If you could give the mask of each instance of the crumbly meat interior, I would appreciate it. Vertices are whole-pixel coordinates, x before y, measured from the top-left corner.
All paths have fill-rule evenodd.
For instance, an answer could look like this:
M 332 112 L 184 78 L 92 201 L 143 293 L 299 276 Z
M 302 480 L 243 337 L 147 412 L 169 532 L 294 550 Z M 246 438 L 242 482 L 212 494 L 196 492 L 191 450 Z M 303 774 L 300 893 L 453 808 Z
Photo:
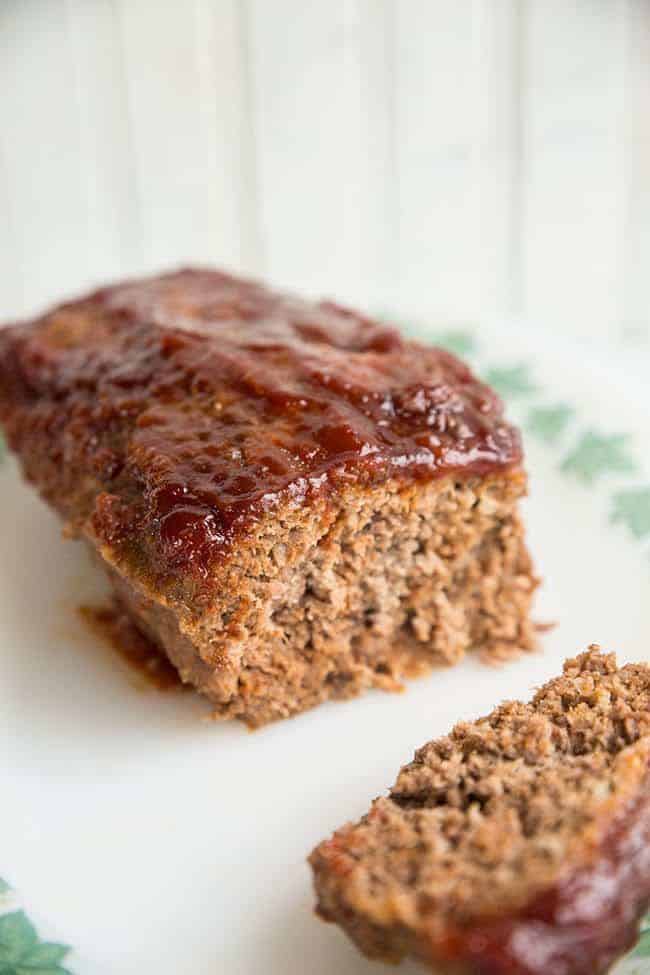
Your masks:
M 358 823 L 342 829 L 312 853 L 321 914 L 342 923 L 368 953 L 396 957 L 413 945 L 407 932 L 424 935 L 430 944 L 444 938 L 446 931 L 488 919 L 509 917 L 590 858 L 614 819 L 643 788 L 647 794 L 650 722 L 650 667 L 635 664 L 617 669 L 614 655 L 601 655 L 595 649 L 565 664 L 563 675 L 547 684 L 530 703 L 507 702 L 483 719 L 457 725 L 449 736 L 426 744 L 400 773 L 388 796 L 376 800 L 369 814 Z
M 241 544 L 215 584 L 216 599 L 198 606 L 190 593 L 180 593 L 173 611 L 161 604 L 156 590 L 147 591 L 146 577 L 124 581 L 119 565 L 112 575 L 118 597 L 141 627 L 164 647 L 185 680 L 193 682 L 213 700 L 218 717 L 241 717 L 253 726 L 298 712 L 327 699 L 353 696 L 371 685 L 394 690 L 402 679 L 441 664 L 454 664 L 470 648 L 496 659 L 530 648 L 535 640 L 527 611 L 536 585 L 516 505 L 525 482 L 522 475 L 462 482 L 451 479 L 407 487 L 394 482 L 369 490 L 352 489 L 333 503 L 285 510 L 262 525 L 248 544 Z

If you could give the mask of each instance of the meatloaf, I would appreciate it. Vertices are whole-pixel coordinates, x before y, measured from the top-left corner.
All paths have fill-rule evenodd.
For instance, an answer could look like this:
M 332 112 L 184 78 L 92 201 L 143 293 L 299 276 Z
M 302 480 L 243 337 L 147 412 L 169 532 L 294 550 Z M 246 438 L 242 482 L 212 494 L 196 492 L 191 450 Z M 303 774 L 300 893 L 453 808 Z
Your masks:
M 637 940 L 639 921 L 650 901 L 650 666 L 630 664 L 618 670 L 615 655 L 603 655 L 596 647 L 565 663 L 563 675 L 547 683 L 529 703 L 508 702 L 477 721 L 458 724 L 449 736 L 426 744 L 400 772 L 388 796 L 377 799 L 368 814 L 318 846 L 311 856 L 320 916 L 339 923 L 367 956 L 394 961 L 411 954 L 439 972 L 469 975 L 602 975 Z
M 0 421 L 27 477 L 63 518 L 68 533 L 86 538 L 109 574 L 118 600 L 142 631 L 162 646 L 181 674 L 212 700 L 217 716 L 242 718 L 252 726 L 299 712 L 329 698 L 349 697 L 370 686 L 395 689 L 403 676 L 457 661 L 471 648 L 495 658 L 532 646 L 529 606 L 535 583 L 517 506 L 526 488 L 519 434 L 503 417 L 500 399 L 450 353 L 405 340 L 396 330 L 328 302 L 311 303 L 214 270 L 187 269 L 109 287 L 62 305 L 35 320 L 0 330 Z

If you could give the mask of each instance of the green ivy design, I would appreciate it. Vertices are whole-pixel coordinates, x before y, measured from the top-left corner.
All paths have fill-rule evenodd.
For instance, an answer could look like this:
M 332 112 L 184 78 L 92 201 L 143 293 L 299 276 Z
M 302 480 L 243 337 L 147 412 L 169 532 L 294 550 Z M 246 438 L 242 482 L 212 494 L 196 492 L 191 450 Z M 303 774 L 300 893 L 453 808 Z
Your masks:
M 555 443 L 565 431 L 575 412 L 573 408 L 567 404 L 562 403 L 555 405 L 534 407 L 529 411 L 525 426 L 534 436 L 548 444 Z
M 650 534 L 650 486 L 623 490 L 613 494 L 612 503 L 611 521 L 623 523 L 635 538 L 642 539 Z
M 642 925 L 640 938 L 635 949 L 633 951 L 631 957 L 634 958 L 650 958 L 650 915 L 647 915 Z
M 11 888 L 9 884 L 0 876 L 0 897 L 7 894 L 11 892 Z
M 613 473 L 634 473 L 637 469 L 636 463 L 627 450 L 628 436 L 620 434 L 604 436 L 592 431 L 586 431 L 575 447 L 565 458 L 561 466 L 564 472 L 572 473 L 584 483 L 590 485 L 602 474 Z
M 69 971 L 60 964 L 70 950 L 68 946 L 60 944 L 40 941 L 33 925 L 22 909 L 0 916 L 0 975 L 70 975 Z
M 650 958 L 650 933 L 646 932 L 641 938 L 637 947 L 632 954 L 632 958 Z
M 469 331 L 457 330 L 450 330 L 433 336 L 435 344 L 458 356 L 462 357 L 469 356 L 475 353 L 476 349 L 476 339 Z
M 491 386 L 501 395 L 505 398 L 515 398 L 532 394 L 537 391 L 537 387 L 531 376 L 529 367 L 525 362 L 509 367 L 493 367 L 488 370 L 484 377 L 487 384 Z

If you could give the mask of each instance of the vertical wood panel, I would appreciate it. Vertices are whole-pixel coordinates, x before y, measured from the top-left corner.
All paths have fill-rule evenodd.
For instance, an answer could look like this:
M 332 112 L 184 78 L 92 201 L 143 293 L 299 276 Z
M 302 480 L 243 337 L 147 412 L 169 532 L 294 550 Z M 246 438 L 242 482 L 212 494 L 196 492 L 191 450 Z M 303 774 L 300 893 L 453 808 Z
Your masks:
M 362 103 L 359 52 L 360 10 L 356 3 L 339 0 L 326 4 L 301 0 L 277 0 L 271 5 L 262 0 L 251 0 L 249 7 L 250 47 L 262 226 L 268 273 L 276 280 L 318 293 L 328 291 L 349 300 L 358 296 L 363 281 L 360 200 L 365 170 L 360 107 Z
M 395 133 L 398 199 L 398 287 L 405 309 L 447 320 L 474 316 L 478 307 L 475 268 L 477 223 L 476 186 L 474 163 L 474 61 L 471 0 L 458 0 L 453 9 L 424 0 L 396 0 L 396 90 Z
M 241 255 L 239 208 L 239 184 L 242 162 L 238 128 L 240 111 L 239 44 L 237 4 L 223 1 L 214 5 L 214 22 L 204 3 L 195 0 L 182 4 L 161 4 L 151 0 L 118 0 L 123 36 L 131 128 L 134 146 L 143 239 L 143 266 L 152 267 L 185 261 L 217 259 L 238 267 Z
M 625 209 L 624 268 L 624 300 L 622 323 L 624 335 L 634 340 L 650 338 L 650 4 L 645 0 L 626 0 L 626 51 L 624 111 L 626 138 Z
M 15 312 L 32 311 L 38 304 L 60 297 L 88 279 L 88 226 L 85 200 L 79 189 L 83 182 L 77 106 L 71 94 L 74 90 L 67 25 L 63 0 L 24 0 L 20 3 L 0 4 L 1 63 L 0 67 L 2 155 L 13 216 L 12 248 L 15 248 L 13 261 L 21 267 L 25 285 L 21 306 Z
M 0 324 L 22 314 L 25 306 L 24 266 L 18 248 L 18 234 L 15 215 L 9 190 L 8 175 L 4 161 L 2 141 L 0 141 Z
M 198 0 L 197 39 L 199 87 L 202 126 L 205 133 L 208 168 L 206 202 L 209 212 L 209 257 L 219 263 L 231 264 L 248 273 L 263 274 L 263 256 L 261 252 L 255 161 L 255 147 L 251 101 L 246 9 L 244 0 Z
M 132 271 L 141 264 L 142 244 L 132 142 L 129 125 L 124 66 L 117 13 L 113 0 L 66 0 L 74 86 L 68 97 L 74 96 L 78 112 L 81 181 L 78 190 L 85 203 L 88 227 L 87 270 L 93 281 L 107 280 Z
M 359 0 L 359 101 L 356 108 L 359 118 L 357 135 L 361 145 L 359 186 L 360 262 L 359 301 L 369 309 L 387 311 L 400 308 L 396 284 L 397 244 L 396 233 L 398 224 L 395 144 L 394 137 L 395 109 L 395 0 Z
M 399 288 L 405 302 L 441 320 L 461 321 L 504 312 L 510 307 L 513 275 L 513 195 L 516 189 L 517 106 L 512 87 L 516 58 L 514 4 L 465 0 L 452 4 L 432 4 L 425 0 L 398 0 L 396 34 L 396 141 L 399 224 Z
M 623 120 L 624 36 L 624 0 L 595 3 L 590 0 L 528 0 L 524 38 L 526 66 L 525 116 L 524 277 L 525 312 L 536 320 L 560 323 L 583 335 L 602 335 L 617 327 L 621 317 L 623 274 L 625 124 Z
M 473 5 L 476 70 L 474 80 L 477 100 L 475 157 L 478 207 L 477 292 L 480 302 L 477 318 L 510 316 L 521 312 L 521 185 L 520 26 L 521 0 L 475 0 Z
M 0 7 L 0 320 L 101 279 L 189 260 L 214 261 L 374 308 L 393 309 L 449 322 L 520 313 L 544 326 L 586 335 L 650 332 L 650 134 L 650 6 L 647 0 L 332 0 L 187 0 L 4 0 Z

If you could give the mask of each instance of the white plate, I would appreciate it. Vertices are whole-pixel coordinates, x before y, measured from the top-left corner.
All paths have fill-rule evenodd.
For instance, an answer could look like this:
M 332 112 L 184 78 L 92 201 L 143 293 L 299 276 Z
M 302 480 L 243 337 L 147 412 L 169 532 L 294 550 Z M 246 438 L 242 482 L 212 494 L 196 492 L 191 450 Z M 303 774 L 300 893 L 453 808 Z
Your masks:
M 43 938 L 74 946 L 61 965 L 79 975 L 161 975 L 233 973 L 240 975 L 362 975 L 379 969 L 362 958 L 337 929 L 313 919 L 310 876 L 304 859 L 316 842 L 367 808 L 370 799 L 386 789 L 416 746 L 447 731 L 456 720 L 483 714 L 503 698 L 523 696 L 560 669 L 562 660 L 595 641 L 618 652 L 623 661 L 648 659 L 650 644 L 649 580 L 650 486 L 650 411 L 605 370 L 585 361 L 584 351 L 553 348 L 545 339 L 501 333 L 475 336 L 470 359 L 506 391 L 512 415 L 525 425 L 532 492 L 526 508 L 531 547 L 545 582 L 536 606 L 537 619 L 559 624 L 543 638 L 544 651 L 493 670 L 471 659 L 411 684 L 405 695 L 371 694 L 350 702 L 326 705 L 303 716 L 250 734 L 240 725 L 203 722 L 207 709 L 199 697 L 150 691 L 79 619 L 75 608 L 98 598 L 98 578 L 79 544 L 62 541 L 57 520 L 19 479 L 11 459 L 0 468 L 0 823 L 0 873 L 20 895 L 5 891 L 0 913 L 23 908 Z M 3 924 L 17 943 L 35 937 L 22 914 Z M 60 972 L 54 947 L 43 973 Z M 624 963 L 626 972 L 641 971 L 641 959 Z

